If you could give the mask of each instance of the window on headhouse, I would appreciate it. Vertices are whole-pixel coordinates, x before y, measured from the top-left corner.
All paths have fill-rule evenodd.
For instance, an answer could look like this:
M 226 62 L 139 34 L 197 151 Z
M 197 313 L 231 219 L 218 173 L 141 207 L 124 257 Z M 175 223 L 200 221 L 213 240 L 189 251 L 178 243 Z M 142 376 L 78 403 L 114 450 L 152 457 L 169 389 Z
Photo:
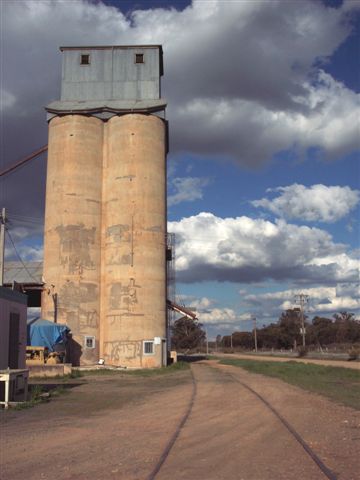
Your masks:
M 135 63 L 138 64 L 143 64 L 144 62 L 144 54 L 135 54 Z
M 95 337 L 93 336 L 85 336 L 85 348 L 87 348 L 91 349 L 95 348 Z
M 80 64 L 83 65 L 90 65 L 90 55 L 88 54 L 81 54 L 80 57 Z
M 154 342 L 152 341 L 144 341 L 143 346 L 144 350 L 144 354 L 147 355 L 152 355 L 154 352 Z

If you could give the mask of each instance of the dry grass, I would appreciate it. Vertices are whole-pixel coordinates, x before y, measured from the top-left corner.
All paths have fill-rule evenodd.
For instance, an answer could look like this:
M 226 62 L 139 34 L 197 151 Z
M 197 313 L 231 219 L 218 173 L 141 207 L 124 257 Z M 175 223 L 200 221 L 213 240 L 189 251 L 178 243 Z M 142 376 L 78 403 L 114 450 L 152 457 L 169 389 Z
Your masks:
M 252 360 L 232 359 L 224 359 L 219 363 L 241 367 L 252 373 L 261 374 L 278 378 L 290 384 L 295 385 L 309 391 L 321 394 L 335 401 L 351 407 L 360 410 L 360 375 L 359 371 L 349 369 L 340 367 L 324 366 L 300 363 L 291 361 L 287 362 L 269 362 Z

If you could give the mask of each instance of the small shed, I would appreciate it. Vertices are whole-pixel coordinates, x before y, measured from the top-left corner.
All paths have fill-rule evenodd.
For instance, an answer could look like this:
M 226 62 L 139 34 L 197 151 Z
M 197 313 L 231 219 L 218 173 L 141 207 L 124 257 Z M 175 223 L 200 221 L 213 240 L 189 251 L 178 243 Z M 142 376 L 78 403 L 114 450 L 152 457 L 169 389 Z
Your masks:
M 7 261 L 4 267 L 4 286 L 10 288 L 16 284 L 16 289 L 27 295 L 27 302 L 28 307 L 41 307 L 41 295 L 43 288 L 42 274 L 43 272 L 43 266 L 42 262 L 29 262 Z
M 19 292 L 0 286 L 0 370 L 7 369 L 25 369 L 26 348 L 27 334 L 27 296 Z

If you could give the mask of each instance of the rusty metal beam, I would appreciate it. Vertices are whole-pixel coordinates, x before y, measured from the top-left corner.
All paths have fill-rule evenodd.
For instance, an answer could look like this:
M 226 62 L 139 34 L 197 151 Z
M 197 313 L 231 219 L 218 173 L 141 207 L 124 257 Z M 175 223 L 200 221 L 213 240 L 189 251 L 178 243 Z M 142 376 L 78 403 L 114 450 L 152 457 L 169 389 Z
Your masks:
M 175 311 L 184 315 L 188 318 L 194 319 L 194 321 L 197 317 L 197 315 L 192 311 L 188 309 L 187 308 L 177 304 L 176 303 L 169 300 L 167 300 L 167 303 L 168 307 L 174 311 Z
M 29 161 L 35 158 L 48 149 L 48 145 L 45 145 L 28 156 L 17 162 L 7 167 L 0 171 L 0 177 L 1 177 L 7 174 L 23 165 Z

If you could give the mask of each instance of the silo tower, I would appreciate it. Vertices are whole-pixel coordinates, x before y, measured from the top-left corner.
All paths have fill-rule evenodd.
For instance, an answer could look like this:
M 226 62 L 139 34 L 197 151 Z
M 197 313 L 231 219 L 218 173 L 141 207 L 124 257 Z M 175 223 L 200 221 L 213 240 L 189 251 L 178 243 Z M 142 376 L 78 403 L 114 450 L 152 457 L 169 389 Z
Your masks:
M 50 103 L 46 108 L 49 125 L 48 162 L 46 198 L 44 253 L 44 277 L 45 287 L 42 300 L 42 317 L 69 325 L 73 335 L 70 352 L 72 364 L 94 364 L 102 357 L 106 364 L 139 367 L 152 367 L 164 365 L 166 361 L 166 166 L 167 132 L 165 117 L 166 102 L 161 97 L 160 80 L 163 73 L 162 47 L 158 45 L 144 46 L 60 47 L 63 56 L 61 100 Z

